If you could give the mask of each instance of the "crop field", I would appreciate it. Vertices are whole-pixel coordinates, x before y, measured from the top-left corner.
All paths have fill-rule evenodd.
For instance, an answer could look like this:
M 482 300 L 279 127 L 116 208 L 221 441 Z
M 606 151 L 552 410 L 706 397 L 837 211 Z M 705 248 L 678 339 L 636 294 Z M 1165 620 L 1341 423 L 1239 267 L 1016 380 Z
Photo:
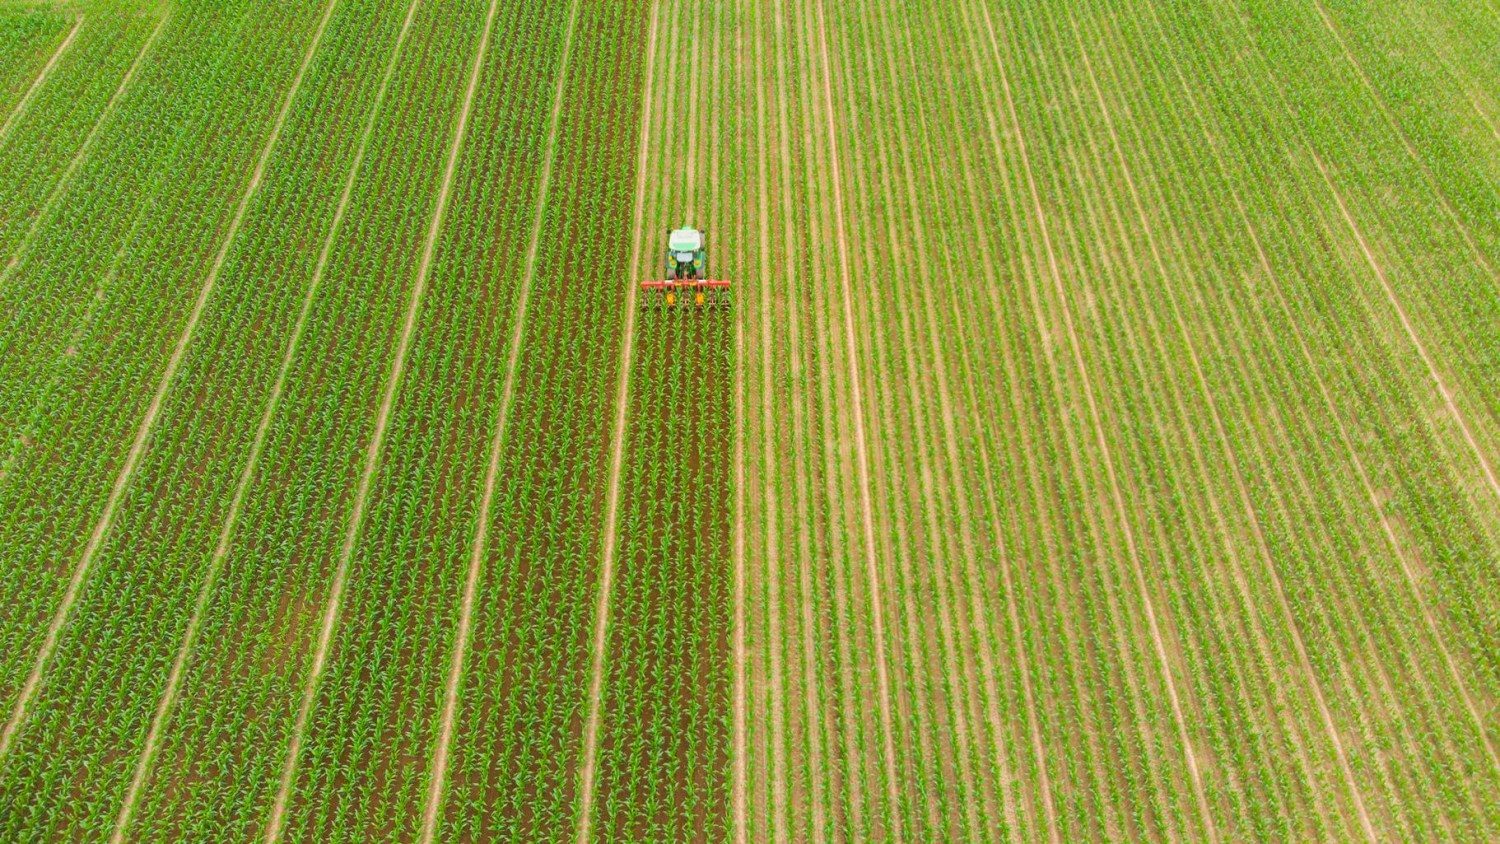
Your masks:
M 1495 0 L 560 0 L 0 0 L 0 842 L 661 842 L 1500 841 L 1500 3 Z M 685 225 L 705 232 L 711 274 L 733 290 L 702 305 L 639 286 L 662 275 L 664 234 Z

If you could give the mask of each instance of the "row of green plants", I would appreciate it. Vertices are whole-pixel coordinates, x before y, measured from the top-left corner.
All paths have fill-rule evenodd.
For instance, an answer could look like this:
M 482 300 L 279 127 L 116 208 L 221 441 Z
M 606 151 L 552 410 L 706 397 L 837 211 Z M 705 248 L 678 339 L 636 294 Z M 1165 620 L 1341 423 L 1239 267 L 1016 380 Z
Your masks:
M 13 12 L 0 14 L 0 54 L 6 58 L 0 68 L 0 121 L 11 115 L 46 64 L 62 43 L 73 23 L 69 15 L 34 10 L 28 13 Z
M 1411 424 L 1433 408 L 1432 384 L 1369 331 L 1379 292 L 1349 296 L 1350 283 L 1368 284 L 1355 253 L 1305 255 L 1314 242 L 1348 237 L 1317 193 L 1317 170 L 1300 170 L 1299 195 L 1261 179 L 1285 168 L 1286 115 L 1233 12 L 1139 3 L 1128 19 L 1100 7 L 1034 9 L 968 3 L 902 15 L 875 4 L 834 21 L 834 96 L 855 251 L 856 304 L 872 447 L 888 648 L 871 652 L 868 610 L 843 631 L 833 585 L 863 561 L 824 550 L 854 494 L 847 461 L 820 477 L 813 427 L 828 385 L 797 381 L 794 371 L 840 374 L 817 361 L 839 334 L 837 262 L 811 257 L 814 290 L 777 268 L 777 288 L 798 290 L 751 318 L 751 361 L 759 361 L 759 319 L 773 323 L 777 421 L 750 425 L 749 474 L 775 476 L 749 529 L 776 532 L 749 559 L 773 569 L 752 613 L 762 643 L 752 670 L 782 677 L 781 713 L 759 688 L 751 722 L 753 770 L 791 777 L 790 795 L 752 777 L 752 830 L 814 835 L 811 805 L 821 802 L 826 834 L 850 833 L 851 808 L 917 837 L 1062 836 L 1362 837 L 1345 759 L 1379 835 L 1489 830 L 1490 760 L 1441 650 L 1454 652 L 1469 689 L 1486 689 L 1481 623 L 1489 548 L 1485 498 L 1464 491 L 1473 461 L 1451 427 Z M 816 31 L 799 23 L 815 3 L 787 8 L 792 160 L 817 162 L 805 182 L 831 203 L 824 144 L 802 147 L 798 121 L 821 130 Z M 896 687 L 899 806 L 885 808 L 873 682 L 839 660 L 841 642 L 888 662 Z M 1385 536 L 1385 522 L 1438 577 L 1412 591 Z M 1287 298 L 1280 304 L 1228 192 L 1239 191 Z M 776 66 L 764 74 L 774 192 L 779 197 Z M 810 672 L 800 653 L 800 607 L 813 600 L 819 658 Z M 802 593 L 797 571 L 810 547 L 820 564 L 817 597 Z M 831 236 L 827 206 L 793 224 L 807 236 Z M 987 646 L 1002 669 L 992 690 L 973 669 Z M 968 808 L 1002 786 L 1020 810 L 1013 828 L 1001 799 Z M 1450 262 L 1468 260 L 1451 227 L 1437 252 Z M 1221 35 L 1212 60 L 1189 49 L 1207 31 Z M 957 409 L 958 460 L 944 442 L 949 408 Z M 821 725 L 803 709 L 802 684 L 813 684 Z M 903 74 L 919 80 L 932 97 L 903 96 Z M 963 623 L 967 598 L 979 591 L 982 618 Z M 858 719 L 842 714 L 852 687 L 861 693 Z M 990 704 L 1005 714 L 995 736 L 984 722 Z M 1421 603 L 1439 617 L 1435 638 L 1416 609 Z M 1404 185 L 1428 189 L 1419 170 L 1406 168 Z M 751 291 L 738 299 L 761 311 L 770 303 Z M 808 482 L 823 502 L 797 503 Z M 937 626 L 900 625 L 910 611 Z M 1487 323 L 1460 314 L 1467 335 Z M 1045 238 L 1059 262 L 1055 286 Z
M 496 491 L 459 701 L 440 836 L 452 840 L 550 841 L 572 836 L 576 819 L 602 542 L 604 494 L 609 466 L 626 295 L 632 283 L 629 267 L 649 2 L 581 4 L 564 87 L 549 197 L 541 223 L 539 252 Z M 525 258 L 519 251 L 506 260 L 518 273 Z M 566 3 L 557 8 L 559 33 L 565 23 Z

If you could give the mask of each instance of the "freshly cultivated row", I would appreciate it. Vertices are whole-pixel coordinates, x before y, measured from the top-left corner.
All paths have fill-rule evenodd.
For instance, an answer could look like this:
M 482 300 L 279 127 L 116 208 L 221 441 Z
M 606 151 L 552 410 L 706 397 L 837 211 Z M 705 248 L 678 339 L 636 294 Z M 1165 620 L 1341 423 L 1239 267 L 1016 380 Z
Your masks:
M 23 367 L 5 380 L 24 391 L 6 401 L 6 418 L 17 418 L 16 409 L 37 410 L 43 421 L 27 437 L 0 487 L 0 531 L 11 588 L 23 601 L 9 604 L 3 625 L 4 652 L 3 699 L 9 716 L 109 493 L 218 243 L 215 229 L 226 224 L 231 205 L 221 197 L 236 196 L 253 159 L 255 142 L 238 133 L 264 121 L 210 123 L 212 108 L 183 106 L 210 90 L 218 74 L 260 79 L 255 73 L 233 66 L 219 46 L 238 35 L 253 39 L 243 46 L 259 54 L 264 74 L 289 73 L 274 57 L 288 52 L 279 41 L 295 30 L 262 26 L 250 32 L 230 29 L 212 12 L 196 20 L 203 29 L 185 31 L 140 80 L 143 101 L 122 112 L 122 124 L 130 130 L 99 152 L 101 166 L 115 180 L 79 182 L 80 202 L 70 202 L 49 225 L 33 265 L 20 268 L 0 291 L 15 318 L 2 329 L 7 363 Z M 206 87 L 178 89 L 186 97 L 158 99 L 176 70 Z M 252 112 L 275 109 L 270 85 L 262 99 L 240 103 Z M 148 236 L 140 203 L 147 198 L 155 201 Z M 133 163 L 154 165 L 135 169 L 124 159 L 124 146 L 133 141 Z M 189 75 L 183 65 L 206 64 L 207 72 Z M 158 114 L 157 121 L 141 118 L 136 107 Z M 53 238 L 67 241 L 68 249 L 58 249 Z
M 609 464 L 632 232 L 636 156 L 649 10 L 647 3 L 581 4 L 561 104 L 551 187 L 543 215 L 525 341 L 516 364 L 515 390 L 501 462 L 457 712 L 440 837 L 461 839 L 485 836 L 514 841 L 552 840 L 571 835 L 577 815 L 601 547 L 604 491 Z
M 163 15 L 97 8 L 98 30 L 45 14 L 1 31 L 0 96 L 56 58 L 0 143 L 0 253 L 0 581 L 15 599 L 0 614 L 0 833 L 14 839 L 501 840 L 1485 840 L 1500 832 L 1495 588 L 1500 585 L 1500 407 L 1496 407 L 1500 149 L 1484 15 L 1423 0 L 1367 7 L 1341 0 L 1041 3 L 766 0 L 534 4 L 343 1 L 249 6 L 189 0 Z M 685 223 L 707 229 L 714 275 L 735 280 L 732 310 L 643 309 L 633 284 L 660 271 L 660 232 Z
M 637 296 L 614 550 L 600 673 L 599 734 L 587 801 L 591 836 L 601 840 L 723 840 L 728 832 L 730 569 L 729 550 L 730 446 L 732 439 L 732 312 L 725 309 L 662 308 L 660 296 Z M 712 71 L 694 69 L 703 56 L 722 54 L 721 36 L 732 11 L 693 8 L 688 4 L 659 4 L 654 11 L 658 42 L 650 60 L 652 92 L 674 90 L 689 112 L 685 117 L 655 97 L 649 104 L 642 211 L 642 255 L 632 274 L 647 279 L 660 273 L 662 232 L 688 223 L 710 232 L 710 272 L 717 278 L 736 271 L 725 205 L 704 186 L 739 178 L 714 160 L 717 138 L 709 133 Z M 667 32 L 689 39 L 677 48 L 668 48 Z

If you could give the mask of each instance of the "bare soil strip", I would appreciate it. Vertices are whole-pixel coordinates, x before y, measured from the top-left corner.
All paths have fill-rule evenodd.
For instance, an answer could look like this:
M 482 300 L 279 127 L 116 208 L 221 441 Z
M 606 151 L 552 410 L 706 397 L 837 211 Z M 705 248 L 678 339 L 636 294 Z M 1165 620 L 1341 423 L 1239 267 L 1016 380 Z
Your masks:
M 1500 291 L 1500 278 L 1496 274 L 1494 266 L 1480 249 L 1473 237 L 1470 227 L 1462 220 L 1438 181 L 1430 166 L 1420 155 L 1405 130 L 1401 127 L 1384 98 L 1375 87 L 1361 64 L 1351 50 L 1321 1 L 1313 0 L 1313 4 L 1324 24 L 1339 46 L 1345 59 L 1355 71 L 1386 122 L 1399 139 L 1408 156 L 1418 167 L 1435 194 L 1446 215 L 1460 233 L 1476 265 L 1490 277 L 1492 283 Z
M 579 776 L 579 807 L 574 839 L 580 844 L 590 841 L 599 734 L 602 716 L 604 671 L 620 496 L 620 482 L 623 469 L 635 316 L 637 309 L 637 284 L 627 283 L 622 341 L 615 401 L 616 417 L 612 436 L 611 461 L 606 497 L 599 578 L 587 720 L 584 728 L 582 757 Z M 653 0 L 647 50 L 638 157 L 633 242 L 627 273 L 634 274 L 640 266 L 643 248 L 646 189 L 660 2 Z
M 287 118 L 300 90 L 305 75 L 320 45 L 338 0 L 328 0 L 315 33 L 289 89 L 213 263 L 139 427 L 131 447 L 109 494 L 102 513 L 75 568 L 62 601 L 50 624 L 32 672 L 28 677 L 0 737 L 0 761 L 6 756 L 15 733 L 24 719 L 26 708 L 34 695 L 94 559 L 110 530 L 118 507 L 145 451 L 161 408 L 234 243 L 258 189 Z
M 1208 806 L 1196 755 L 1186 729 L 1182 708 L 1154 608 L 1141 566 L 1133 530 L 1130 525 L 1116 473 L 1113 456 L 1103 431 L 1101 419 L 1066 296 L 1056 252 L 1049 232 L 1050 228 L 1030 161 L 1030 154 L 1015 108 L 1007 74 L 1001 72 L 1012 123 L 1016 128 L 1018 144 L 1032 199 L 1033 211 L 1041 227 L 1051 277 L 1062 311 L 1074 363 L 1080 374 L 1085 401 L 1088 406 L 1095 440 L 1108 477 L 1111 495 L 1127 546 L 1163 680 L 1165 684 L 1201 818 L 1209 840 L 1218 841 L 1219 837 L 1212 814 Z
M 308 722 L 338 622 L 342 597 L 355 548 L 357 544 L 373 479 L 379 464 L 393 406 L 401 384 L 406 360 L 429 279 L 439 236 L 443 227 L 460 155 L 466 137 L 483 65 L 492 35 L 499 0 L 491 0 L 482 36 L 475 55 L 461 109 L 448 152 L 446 165 L 406 313 L 353 503 L 353 507 L 322 621 L 318 643 L 304 688 L 278 791 L 268 819 L 265 837 L 266 844 L 274 844 L 280 839 Z
M 1363 798 L 1348 762 L 1343 742 L 1331 716 L 1320 682 L 1312 668 L 1303 639 L 1285 595 L 1284 587 L 1265 540 L 1263 529 L 1251 503 L 1242 472 L 1231 448 L 1213 392 L 1208 383 L 1194 342 L 1178 307 L 1171 282 L 1172 274 L 1167 270 L 1114 124 L 1113 117 L 1101 90 L 1075 17 L 1071 23 L 1095 96 L 1115 150 L 1116 158 L 1131 195 L 1131 199 L 1160 277 L 1164 280 L 1177 326 L 1186 346 L 1199 389 L 1205 400 L 1222 452 L 1227 459 L 1240 496 L 1243 509 L 1257 542 L 1259 551 L 1276 592 L 1279 608 L 1292 638 L 1302 672 L 1310 685 L 1326 732 L 1336 751 L 1343 774 L 1367 838 L 1373 842 L 1376 838 Z
M 903 840 L 890 708 L 890 687 L 887 669 L 883 609 L 876 560 L 873 510 L 870 490 L 868 450 L 864 428 L 864 405 L 854 329 L 850 272 L 850 249 L 844 218 L 844 206 L 837 129 L 834 121 L 830 66 L 832 60 L 827 41 L 825 16 L 822 0 L 815 0 L 815 11 L 818 30 L 830 157 L 836 236 L 838 247 L 847 366 L 852 402 L 852 412 L 867 578 L 871 592 L 871 620 L 879 694 L 878 704 L 882 729 L 887 793 L 892 841 Z
M 112 844 L 124 841 L 135 806 L 150 770 L 164 728 L 177 698 L 187 660 L 195 645 L 203 615 L 232 546 L 233 536 L 252 484 L 294 360 L 299 350 L 313 304 L 320 288 L 361 168 L 390 84 L 396 70 L 420 0 L 412 0 L 374 101 L 336 209 L 264 411 L 257 427 L 247 461 L 241 474 L 189 621 L 137 761 L 137 765 L 110 838 Z
M 80 15 L 67 35 L 56 49 L 15 107 L 0 126 L 0 143 L 4 142 L 18 119 L 26 110 L 36 94 L 45 83 L 54 69 L 71 45 L 86 20 L 86 16 Z
M 516 308 L 495 432 L 491 442 L 484 485 L 476 520 L 476 527 L 460 610 L 460 616 L 445 689 L 443 713 L 431 763 L 430 781 L 420 837 L 421 844 L 431 844 L 436 835 L 465 660 L 471 634 L 474 601 L 488 548 L 491 513 L 502 461 L 520 354 L 525 334 L 529 301 L 537 263 L 545 210 L 549 201 L 552 173 L 560 129 L 563 100 L 580 8 L 580 0 L 572 0 L 553 98 L 533 221 Z
M 66 193 L 78 171 L 87 159 L 98 136 L 132 83 L 136 74 L 170 20 L 170 13 L 166 13 L 143 45 L 76 153 L 34 217 L 13 258 L 0 271 L 0 285 L 4 284 L 21 262 L 21 258 L 30 252 L 36 236 L 46 221 L 51 218 L 55 205 Z

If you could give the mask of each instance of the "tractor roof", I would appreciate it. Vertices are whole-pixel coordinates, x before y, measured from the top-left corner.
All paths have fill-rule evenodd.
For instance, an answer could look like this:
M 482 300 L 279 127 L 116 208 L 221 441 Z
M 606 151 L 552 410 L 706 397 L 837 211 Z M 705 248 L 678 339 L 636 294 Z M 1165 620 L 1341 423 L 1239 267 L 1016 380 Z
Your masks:
M 701 249 L 703 244 L 703 234 L 694 228 L 683 228 L 672 231 L 669 235 L 668 244 L 669 251 L 678 252 L 695 252 Z

